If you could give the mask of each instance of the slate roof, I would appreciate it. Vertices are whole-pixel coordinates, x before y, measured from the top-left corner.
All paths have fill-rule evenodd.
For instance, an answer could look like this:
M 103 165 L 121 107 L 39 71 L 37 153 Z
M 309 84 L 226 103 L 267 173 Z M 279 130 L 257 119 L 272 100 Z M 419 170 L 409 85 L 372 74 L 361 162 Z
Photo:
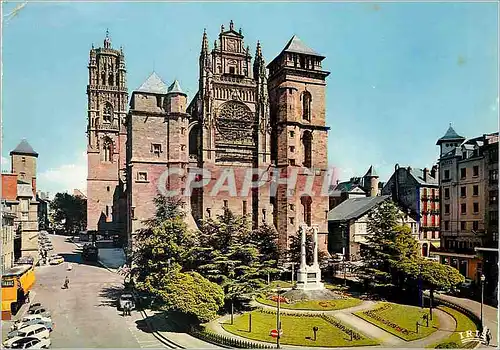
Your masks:
M 365 177 L 378 177 L 378 175 L 375 170 L 373 166 L 374 165 L 371 165 L 367 172 L 364 176 Z
M 295 35 L 289 40 L 282 52 L 287 52 L 305 54 L 322 57 L 324 57 L 316 52 L 301 41 L 302 40 Z
M 458 135 L 454 129 L 452 128 L 451 123 L 447 131 L 444 136 L 439 139 L 438 138 L 437 145 L 444 141 L 457 140 L 463 141 L 464 139 L 465 141 L 465 137 Z
M 424 174 L 423 169 L 413 168 L 411 168 L 410 173 L 411 175 L 419 184 L 424 185 L 439 185 L 438 180 L 430 176 L 430 171 L 428 172 L 427 177 L 427 181 L 424 181 Z
M 181 88 L 179 83 L 178 80 L 174 80 L 174 81 L 168 88 L 168 93 L 174 93 L 185 94 Z
M 167 92 L 167 86 L 163 81 L 156 73 L 157 72 L 153 72 L 136 91 L 141 92 L 145 92 L 157 94 L 166 94 Z
M 38 153 L 34 151 L 30 144 L 28 143 L 26 139 L 23 139 L 17 146 L 15 149 L 10 152 L 10 155 L 25 155 L 38 157 Z
M 391 197 L 387 195 L 385 196 L 368 197 L 356 198 L 351 198 L 346 200 L 333 209 L 328 213 L 328 221 L 344 221 L 358 218 L 362 216 L 375 207 L 381 203 L 389 199 Z

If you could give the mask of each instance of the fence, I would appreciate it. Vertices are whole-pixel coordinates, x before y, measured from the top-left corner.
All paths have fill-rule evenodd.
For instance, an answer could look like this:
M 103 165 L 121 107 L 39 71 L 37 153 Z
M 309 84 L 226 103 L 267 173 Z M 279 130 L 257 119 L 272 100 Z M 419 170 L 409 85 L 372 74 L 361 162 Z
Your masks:
M 218 334 L 214 332 L 208 330 L 204 327 L 199 328 L 192 328 L 187 332 L 192 336 L 202 340 L 225 348 L 231 348 L 254 349 L 271 349 L 275 348 L 274 346 L 255 343 L 249 341 L 241 340 L 233 338 Z

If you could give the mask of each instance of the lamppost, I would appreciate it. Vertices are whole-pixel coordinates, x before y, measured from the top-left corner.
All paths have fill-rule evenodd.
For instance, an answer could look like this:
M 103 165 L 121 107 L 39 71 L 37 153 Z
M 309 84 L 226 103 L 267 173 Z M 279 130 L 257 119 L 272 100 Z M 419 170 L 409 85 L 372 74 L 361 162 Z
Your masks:
M 481 330 L 485 329 L 484 328 L 483 321 L 483 313 L 484 295 L 484 284 L 486 279 L 483 273 L 480 278 L 481 282 L 481 307 L 480 311 L 481 321 Z
M 277 299 L 277 331 L 278 333 L 276 338 L 277 340 L 276 346 L 277 344 L 277 349 L 280 349 L 280 334 L 281 330 L 280 314 L 280 294 L 281 290 L 279 284 L 277 286 L 278 301 Z

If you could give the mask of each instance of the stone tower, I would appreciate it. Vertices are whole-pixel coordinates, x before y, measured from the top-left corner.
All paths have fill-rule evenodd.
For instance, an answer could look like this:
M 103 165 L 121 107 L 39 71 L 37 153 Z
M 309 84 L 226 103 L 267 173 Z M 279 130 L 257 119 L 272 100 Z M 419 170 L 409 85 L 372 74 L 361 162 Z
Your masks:
M 150 219 L 156 208 L 153 200 L 160 192 L 171 191 L 182 191 L 182 176 L 176 176 L 180 170 L 185 172 L 188 164 L 188 137 L 189 117 L 186 112 L 187 104 L 187 96 L 182 90 L 177 79 L 168 87 L 154 71 L 138 89 L 133 91 L 130 103 L 127 126 L 128 130 L 127 149 L 128 178 L 127 187 L 130 212 L 128 232 L 133 233 L 144 226 L 144 220 Z M 164 176 L 168 169 L 174 176 Z M 132 244 L 135 237 L 131 236 L 128 243 Z
M 33 189 L 33 193 L 36 193 L 36 167 L 37 163 L 38 153 L 34 151 L 30 144 L 24 138 L 18 145 L 15 149 L 10 152 L 11 160 L 11 172 L 18 175 L 18 179 L 31 185 Z
M 251 220 L 254 227 L 263 222 L 272 222 L 268 190 L 240 191 L 246 174 L 253 169 L 270 166 L 270 131 L 265 67 L 260 45 L 257 46 L 255 60 L 252 68 L 252 60 L 249 47 L 245 47 L 241 29 L 236 31 L 231 20 L 228 31 L 222 24 L 218 39 L 210 52 L 207 34 L 203 32 L 202 45 L 199 62 L 200 72 L 198 93 L 188 108 L 188 112 L 191 116 L 189 141 L 191 166 L 196 165 L 211 172 L 213 179 L 220 179 L 225 168 L 230 170 L 236 181 L 237 193 L 232 194 L 227 191 L 217 191 L 209 186 L 194 190 L 191 199 L 192 214 L 197 220 L 222 214 L 225 207 L 229 208 L 234 214 L 247 216 Z
M 270 117 L 272 128 L 272 158 L 281 174 L 289 174 L 298 171 L 297 184 L 307 182 L 307 177 L 324 176 L 328 166 L 327 155 L 327 133 L 329 128 L 325 126 L 325 96 L 326 78 L 330 73 L 322 70 L 322 62 L 325 57 L 317 53 L 305 45 L 297 36 L 293 36 L 282 51 L 268 66 L 269 72 L 268 85 L 270 104 Z M 301 225 L 318 225 L 318 242 L 320 250 L 325 250 L 327 242 L 327 227 L 328 197 L 315 188 L 316 193 L 303 195 L 295 188 L 288 188 L 288 184 L 280 184 L 277 188 L 275 203 L 275 224 L 279 234 L 279 245 L 284 248 L 288 248 L 290 236 L 297 233 Z
M 126 132 L 125 121 L 128 98 L 126 78 L 125 59 L 123 51 L 112 48 L 111 40 L 107 31 L 102 48 L 91 48 L 88 67 L 89 73 L 89 79 L 87 87 L 88 105 L 87 148 L 88 166 L 87 189 L 87 230 L 111 231 L 120 232 L 125 229 L 125 199 L 123 195 L 126 175 Z
M 372 166 L 371 165 L 367 172 L 364 176 L 363 179 L 364 189 L 367 194 L 367 196 L 372 197 L 374 197 L 378 195 L 379 191 L 379 177 L 375 170 L 376 169 Z

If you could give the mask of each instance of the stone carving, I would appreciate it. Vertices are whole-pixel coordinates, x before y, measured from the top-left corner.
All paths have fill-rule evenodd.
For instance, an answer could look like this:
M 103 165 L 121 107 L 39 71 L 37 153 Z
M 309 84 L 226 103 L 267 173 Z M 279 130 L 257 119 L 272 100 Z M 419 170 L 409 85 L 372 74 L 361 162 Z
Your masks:
M 217 136 L 217 143 L 253 144 L 253 114 L 245 104 L 235 101 L 230 101 L 223 104 L 220 108 L 216 122 Z

